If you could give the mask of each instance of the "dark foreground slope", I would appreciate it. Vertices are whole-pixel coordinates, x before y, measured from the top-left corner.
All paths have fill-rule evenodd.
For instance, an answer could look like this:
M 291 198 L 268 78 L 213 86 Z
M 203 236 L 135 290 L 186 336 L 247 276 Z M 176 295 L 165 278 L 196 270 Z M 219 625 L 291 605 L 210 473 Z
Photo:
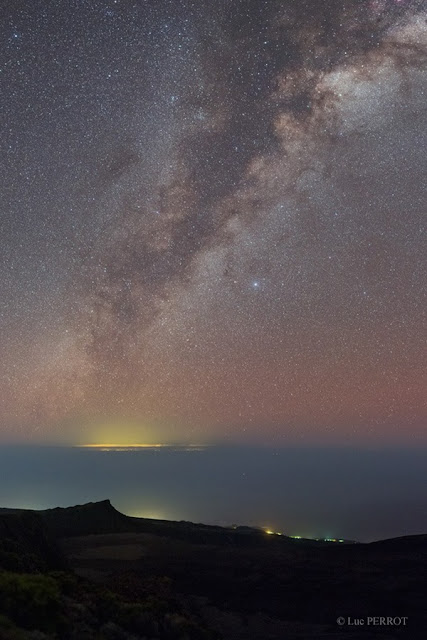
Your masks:
M 271 535 L 249 528 L 230 529 L 182 522 L 172 522 L 130 518 L 116 511 L 108 501 L 74 507 L 35 512 L 0 513 L 0 533 L 3 549 L 15 538 L 21 561 L 15 568 L 10 556 L 2 566 L 9 571 L 0 573 L 0 612 L 9 618 L 0 623 L 0 639 L 34 638 L 130 640 L 135 638 L 182 639 L 266 640 L 330 638 L 364 639 L 423 638 L 427 637 L 427 536 L 412 536 L 369 544 L 326 544 Z M 31 610 L 30 623 L 21 616 L 25 606 Z M 31 635 L 36 628 L 45 635 Z M 47 607 L 53 613 L 43 617 Z
M 39 513 L 32 511 L 0 509 L 0 568 L 4 570 L 21 571 L 46 571 L 50 569 L 60 569 L 65 567 L 66 563 L 64 558 L 59 549 L 57 542 L 57 537 L 50 533 Z

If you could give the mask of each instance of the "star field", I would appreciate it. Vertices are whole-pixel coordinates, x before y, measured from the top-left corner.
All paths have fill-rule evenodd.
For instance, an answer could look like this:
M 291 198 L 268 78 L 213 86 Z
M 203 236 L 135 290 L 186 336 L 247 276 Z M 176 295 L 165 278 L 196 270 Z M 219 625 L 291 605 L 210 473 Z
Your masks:
M 84 432 L 93 423 L 112 419 L 138 421 L 146 438 L 291 442 L 401 441 L 410 443 L 425 439 L 426 397 L 426 304 L 427 114 L 426 110 L 427 10 L 420 0 L 237 1 L 233 2 L 104 0 L 16 1 L 2 3 L 0 26 L 1 155 L 0 424 L 4 439 L 62 438 L 70 427 Z

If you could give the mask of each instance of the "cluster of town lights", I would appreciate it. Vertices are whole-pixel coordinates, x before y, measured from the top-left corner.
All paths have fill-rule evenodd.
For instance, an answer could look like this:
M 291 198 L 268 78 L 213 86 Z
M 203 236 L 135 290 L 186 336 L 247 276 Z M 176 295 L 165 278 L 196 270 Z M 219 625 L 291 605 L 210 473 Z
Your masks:
M 327 538 L 305 538 L 308 539 L 312 539 L 316 541 L 333 542 L 337 543 L 335 542 L 343 543 L 344 541 L 343 539 Z M 269 529 L 264 529 L 264 532 L 269 535 L 276 535 L 280 536 L 285 535 L 281 532 L 277 532 Z M 303 536 L 296 535 L 292 535 L 290 536 L 286 536 L 293 539 L 303 539 Z

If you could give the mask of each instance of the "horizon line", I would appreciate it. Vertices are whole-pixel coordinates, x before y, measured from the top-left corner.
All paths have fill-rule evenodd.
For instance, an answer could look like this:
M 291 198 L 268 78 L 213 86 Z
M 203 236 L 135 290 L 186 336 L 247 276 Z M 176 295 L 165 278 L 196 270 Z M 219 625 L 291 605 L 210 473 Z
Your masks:
M 94 443 L 90 443 L 86 444 L 80 444 L 68 445 L 75 448 L 132 448 L 154 448 L 177 447 L 193 448 L 208 447 L 213 445 L 198 443 L 200 444 L 189 443 L 191 444 L 181 443 L 155 443 L 151 444 L 147 443 L 102 443 L 98 444 Z

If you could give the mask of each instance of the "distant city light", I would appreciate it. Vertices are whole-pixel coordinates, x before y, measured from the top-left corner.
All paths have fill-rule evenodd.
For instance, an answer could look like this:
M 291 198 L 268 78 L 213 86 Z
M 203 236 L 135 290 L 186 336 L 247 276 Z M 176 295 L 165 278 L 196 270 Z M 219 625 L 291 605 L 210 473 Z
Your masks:
M 163 449 L 161 448 L 188 451 L 201 451 L 206 449 L 210 445 L 204 444 L 167 444 L 163 443 L 151 444 L 133 443 L 127 444 L 101 443 L 99 444 L 83 444 L 73 445 L 74 448 L 78 448 L 91 449 L 101 451 L 121 451 L 150 450 Z

